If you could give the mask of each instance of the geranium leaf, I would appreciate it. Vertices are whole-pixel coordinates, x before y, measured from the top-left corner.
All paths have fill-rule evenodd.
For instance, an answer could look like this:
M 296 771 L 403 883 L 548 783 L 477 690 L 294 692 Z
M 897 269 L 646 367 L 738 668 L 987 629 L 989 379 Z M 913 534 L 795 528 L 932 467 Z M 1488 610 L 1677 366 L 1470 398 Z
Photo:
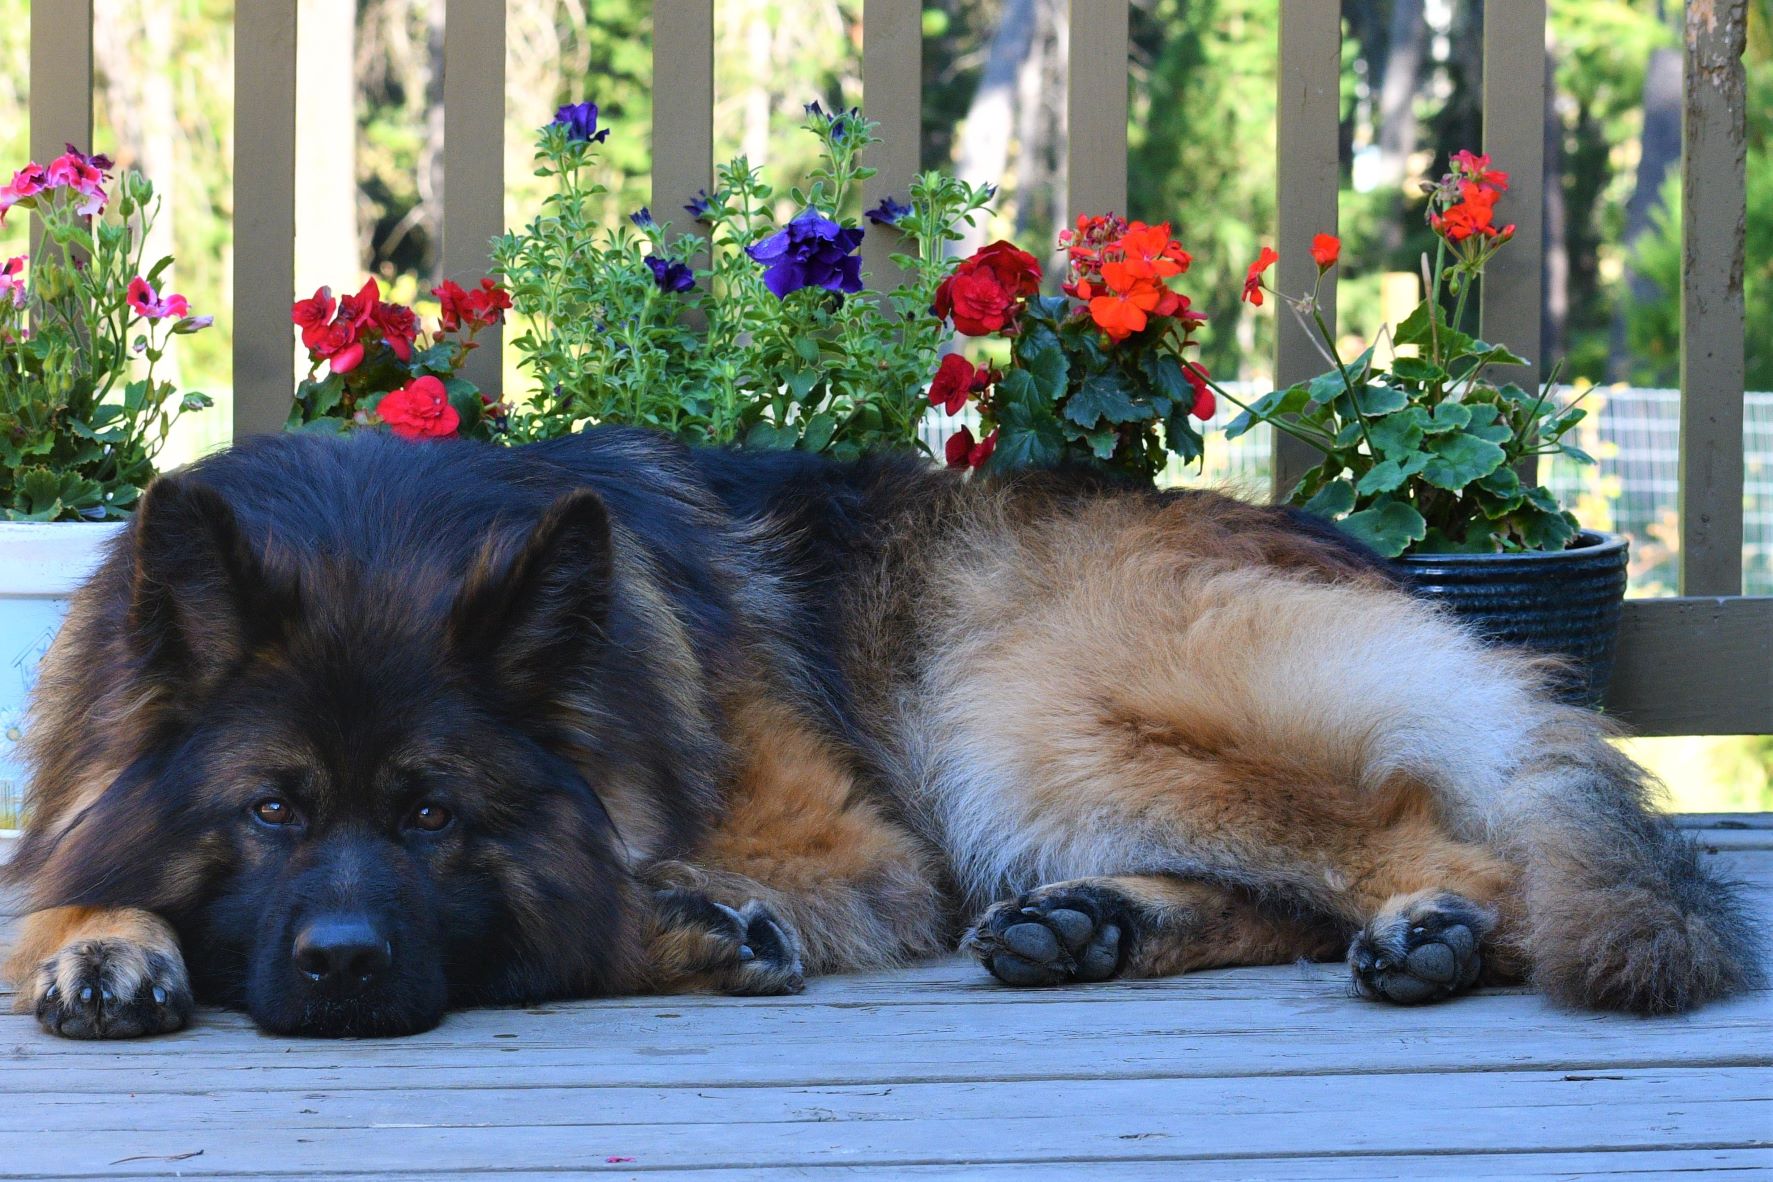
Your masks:
M 1430 454 L 1423 452 L 1418 452 L 1399 458 L 1388 458 L 1377 464 L 1363 475 L 1354 490 L 1363 496 L 1392 491 L 1399 487 L 1410 477 L 1422 471 L 1430 461 Z
M 1354 486 L 1346 479 L 1337 479 L 1324 484 L 1301 508 L 1306 512 L 1328 519 L 1335 519 L 1352 510 L 1356 501 Z
M 1410 505 L 1395 501 L 1386 501 L 1373 507 L 1350 514 L 1337 523 L 1344 532 L 1369 546 L 1384 557 L 1395 557 L 1404 552 L 1411 542 L 1422 539 L 1425 535 L 1427 526 L 1420 513 Z
M 1491 473 L 1504 463 L 1506 455 L 1502 448 L 1491 442 L 1466 433 L 1455 433 L 1433 438 L 1428 445 L 1432 454 L 1421 473 L 1424 479 L 1435 486 L 1452 491 L 1462 490 L 1469 484 Z
M 1064 416 L 1084 429 L 1093 429 L 1104 420 L 1112 424 L 1151 420 L 1155 415 L 1152 407 L 1134 402 L 1135 391 L 1119 371 L 1110 370 L 1085 377 L 1079 389 L 1065 402 Z

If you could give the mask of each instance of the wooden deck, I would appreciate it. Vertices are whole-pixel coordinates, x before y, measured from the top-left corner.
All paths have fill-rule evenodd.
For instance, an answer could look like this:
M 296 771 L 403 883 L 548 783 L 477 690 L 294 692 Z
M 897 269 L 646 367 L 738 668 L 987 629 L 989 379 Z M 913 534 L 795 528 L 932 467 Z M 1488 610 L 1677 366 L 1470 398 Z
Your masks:
M 205 1010 L 190 1031 L 151 1041 L 88 1045 L 51 1039 L 24 1016 L 0 1018 L 0 1177 L 355 1177 L 536 1179 L 581 1173 L 637 1178 L 682 1171 L 703 1179 L 774 1178 L 1510 1178 L 1717 1173 L 1773 1177 L 1773 993 L 1763 992 L 1674 1020 L 1558 1013 L 1524 990 L 1491 990 L 1441 1006 L 1394 1010 L 1352 999 L 1335 965 L 1207 972 L 1180 979 L 1033 991 L 991 985 L 975 967 L 955 959 L 907 972 L 815 980 L 798 999 L 644 998 L 457 1014 L 430 1035 L 389 1041 L 297 1041 L 260 1036 L 241 1015 Z M 1773 815 L 1689 820 L 1720 862 L 1754 887 L 1763 914 L 1773 913 Z

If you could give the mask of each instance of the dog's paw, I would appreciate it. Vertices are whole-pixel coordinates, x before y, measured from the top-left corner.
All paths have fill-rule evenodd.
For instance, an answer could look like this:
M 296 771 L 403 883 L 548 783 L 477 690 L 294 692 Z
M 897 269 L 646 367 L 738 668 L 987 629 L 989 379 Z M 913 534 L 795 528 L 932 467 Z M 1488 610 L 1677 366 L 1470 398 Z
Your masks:
M 657 920 L 650 950 L 655 973 L 670 987 L 703 989 L 737 995 L 762 996 L 800 993 L 805 983 L 799 944 L 791 927 L 756 899 L 736 909 L 687 890 L 665 890 L 655 896 Z
M 1101 981 L 1114 977 L 1121 968 L 1134 910 L 1110 887 L 1082 882 L 1053 884 L 991 906 L 975 921 L 962 939 L 962 949 L 976 957 L 991 974 L 1008 985 L 1025 986 Z
M 1449 892 L 1432 892 L 1391 901 L 1353 940 L 1347 958 L 1356 990 L 1365 998 L 1409 1005 L 1443 1000 L 1469 989 L 1476 982 L 1483 965 L 1481 945 L 1494 926 L 1494 917 L 1476 903 Z
M 177 954 L 151 949 L 123 939 L 105 938 L 72 942 L 40 965 L 27 985 L 32 995 L 23 999 L 48 1033 L 75 1039 L 118 1039 L 173 1032 L 187 1025 L 193 1011 L 193 997 L 185 967 Z

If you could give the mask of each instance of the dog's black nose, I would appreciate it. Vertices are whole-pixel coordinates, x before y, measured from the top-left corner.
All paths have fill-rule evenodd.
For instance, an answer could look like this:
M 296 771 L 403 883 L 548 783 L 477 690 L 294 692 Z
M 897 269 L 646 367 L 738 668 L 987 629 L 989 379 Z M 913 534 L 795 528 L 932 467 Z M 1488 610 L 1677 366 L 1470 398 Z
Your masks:
M 367 985 L 392 965 L 392 945 L 365 916 L 329 915 L 311 921 L 296 937 L 293 948 L 294 966 L 311 981 L 341 989 L 352 989 Z

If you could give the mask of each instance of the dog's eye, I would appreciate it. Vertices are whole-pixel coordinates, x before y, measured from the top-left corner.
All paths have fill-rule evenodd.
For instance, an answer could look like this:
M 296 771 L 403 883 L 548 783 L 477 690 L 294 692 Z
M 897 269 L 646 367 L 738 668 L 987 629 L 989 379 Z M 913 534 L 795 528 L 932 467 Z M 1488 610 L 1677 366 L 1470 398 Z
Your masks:
M 283 826 L 295 823 L 298 819 L 295 808 L 284 800 L 274 797 L 261 800 L 252 807 L 252 813 L 259 822 L 269 826 Z
M 414 809 L 408 820 L 408 827 L 428 832 L 438 832 L 448 827 L 453 822 L 453 814 L 446 808 L 440 805 L 431 803 L 422 803 Z

